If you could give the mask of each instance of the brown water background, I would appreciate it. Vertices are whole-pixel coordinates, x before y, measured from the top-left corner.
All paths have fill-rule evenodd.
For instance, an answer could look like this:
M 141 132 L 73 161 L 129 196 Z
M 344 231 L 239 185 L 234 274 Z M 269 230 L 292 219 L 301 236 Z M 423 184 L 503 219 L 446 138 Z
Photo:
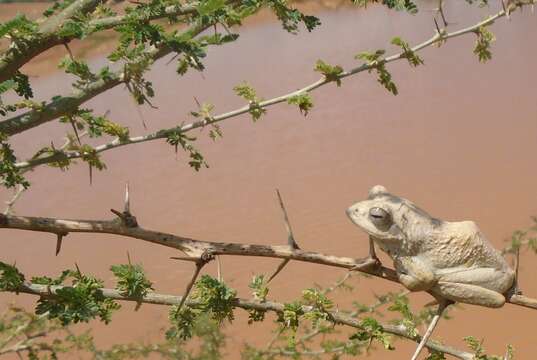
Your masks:
M 213 143 L 205 130 L 200 135 L 199 146 L 211 166 L 197 173 L 190 169 L 183 154 L 175 155 L 171 147 L 160 141 L 116 149 L 104 155 L 109 171 L 94 174 L 93 186 L 89 185 L 86 165 L 73 166 L 68 173 L 43 167 L 28 175 L 33 185 L 15 206 L 20 215 L 99 219 L 112 217 L 108 209 L 121 207 L 124 184 L 130 182 L 134 212 L 142 226 L 205 240 L 282 245 L 287 238 L 273 189 L 282 191 L 297 240 L 302 248 L 331 254 L 360 257 L 367 253 L 367 236 L 347 220 L 343 210 L 356 200 L 363 199 L 372 185 L 382 184 L 395 193 L 411 199 L 437 217 L 448 220 L 473 219 L 499 249 L 514 230 L 530 226 L 530 216 L 537 214 L 537 140 L 537 77 L 535 73 L 537 17 L 528 11 L 514 14 L 511 21 L 501 20 L 492 28 L 498 40 L 493 47 L 493 61 L 481 66 L 472 52 L 475 36 L 456 39 L 439 48 L 429 48 L 421 53 L 426 64 L 414 70 L 402 61 L 389 66 L 401 93 L 395 97 L 387 93 L 367 72 L 344 80 L 341 89 L 331 84 L 314 92 L 315 108 L 306 119 L 294 107 L 283 104 L 269 109 L 267 116 L 254 125 L 246 115 L 222 123 L 224 138 Z M 319 12 L 323 24 L 318 30 L 292 37 L 271 21 L 261 21 L 241 29 L 239 42 L 210 50 L 204 74 L 192 72 L 181 78 L 174 75 L 174 65 L 165 65 L 167 58 L 158 62 L 149 76 L 157 89 L 156 110 L 144 108 L 139 113 L 125 88 L 117 88 L 88 102 L 99 113 L 109 110 L 111 118 L 128 126 L 135 135 L 194 120 L 187 114 L 196 108 L 194 98 L 216 104 L 216 114 L 243 104 L 232 92 L 233 85 L 247 79 L 263 98 L 270 98 L 312 82 L 319 77 L 311 69 L 318 58 L 350 68 L 358 63 L 352 57 L 360 51 L 385 48 L 393 36 L 400 36 L 414 45 L 433 33 L 432 13 L 424 10 L 414 17 L 375 6 L 365 11 L 345 7 Z M 69 234 L 59 257 L 54 256 L 55 240 L 52 235 L 2 230 L 1 261 L 15 262 L 26 275 L 54 275 L 77 262 L 83 271 L 95 273 L 113 287 L 109 265 L 126 261 L 127 250 L 135 261 L 143 263 L 158 292 L 180 294 L 192 272 L 191 265 L 170 260 L 175 251 L 133 239 L 105 235 Z M 507 343 L 513 344 L 519 359 L 535 359 L 537 312 L 508 304 L 498 311 L 465 305 L 454 313 L 455 319 L 441 322 L 434 337 L 463 349 L 463 336 L 484 337 L 487 350 L 502 354 Z M 135 340 L 159 340 L 167 323 L 167 307 L 145 305 L 136 313 L 133 304 L 125 304 L 110 326 L 92 324 L 98 342 L 103 345 Z M 291 263 L 272 285 L 270 299 L 289 301 L 314 284 L 329 285 L 343 275 L 344 271 L 316 265 Z M 279 261 L 266 259 L 229 257 L 222 258 L 223 277 L 246 298 L 248 281 L 254 273 L 271 272 Z M 263 346 L 271 337 L 271 323 L 248 326 L 241 311 L 232 325 L 228 325 L 228 358 L 235 358 L 245 342 Z M 12 138 L 18 153 L 24 158 L 52 139 L 59 145 L 67 128 L 57 123 L 51 123 Z M 500 7 L 495 2 L 490 10 L 470 7 L 461 1 L 451 1 L 446 9 L 453 30 L 472 24 Z M 373 278 L 358 282 L 354 294 L 335 297 L 339 307 L 346 308 L 354 298 L 363 302 L 373 301 L 373 294 L 401 288 Z M 30 67 L 27 72 L 35 77 L 37 99 L 45 99 L 66 92 L 71 79 L 61 74 L 41 75 Z M 525 252 L 521 258 L 520 285 L 526 295 L 537 297 L 536 256 Z M 407 359 L 415 344 L 402 341 L 396 344 L 398 351 L 374 353 L 374 358 Z M 0 294 L 1 307 L 10 302 L 31 306 L 36 297 Z M 417 308 L 430 299 L 420 294 L 412 294 L 413 306 Z M 1 190 L 0 199 L 7 200 L 11 193 Z M 214 263 L 204 271 L 215 275 Z M 142 116 L 148 129 L 142 127 Z

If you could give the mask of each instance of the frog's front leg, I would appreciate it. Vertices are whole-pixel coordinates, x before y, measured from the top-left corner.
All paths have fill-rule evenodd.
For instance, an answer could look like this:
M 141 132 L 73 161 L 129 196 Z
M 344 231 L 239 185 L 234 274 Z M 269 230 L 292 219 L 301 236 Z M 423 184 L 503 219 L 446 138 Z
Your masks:
M 429 264 L 417 257 L 398 257 L 394 259 L 394 265 L 396 269 L 399 281 L 408 289 L 412 291 L 425 291 L 430 289 L 437 283 L 436 278 Z
M 504 292 L 508 290 L 512 284 L 514 275 L 511 269 L 501 270 L 490 268 L 463 268 L 461 269 L 446 269 L 446 272 L 437 274 L 439 278 L 438 282 L 432 290 L 436 294 L 453 301 L 495 308 L 503 306 L 505 302 Z

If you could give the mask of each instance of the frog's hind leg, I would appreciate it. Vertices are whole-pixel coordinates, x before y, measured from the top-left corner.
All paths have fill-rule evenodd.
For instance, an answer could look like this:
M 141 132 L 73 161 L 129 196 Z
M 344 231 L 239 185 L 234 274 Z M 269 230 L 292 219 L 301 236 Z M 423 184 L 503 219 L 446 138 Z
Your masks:
M 503 306 L 505 302 L 505 298 L 503 294 L 511 287 L 514 277 L 514 273 L 511 269 L 500 270 L 489 268 L 465 268 L 460 269 L 451 269 L 440 274 L 438 283 L 433 287 L 432 291 L 439 296 L 458 302 L 471 304 L 495 308 Z
M 492 290 L 490 290 L 480 286 L 469 284 L 458 283 L 439 281 L 432 290 L 432 292 L 452 301 L 494 308 L 497 308 L 503 306 L 505 302 L 505 298 L 502 294 Z

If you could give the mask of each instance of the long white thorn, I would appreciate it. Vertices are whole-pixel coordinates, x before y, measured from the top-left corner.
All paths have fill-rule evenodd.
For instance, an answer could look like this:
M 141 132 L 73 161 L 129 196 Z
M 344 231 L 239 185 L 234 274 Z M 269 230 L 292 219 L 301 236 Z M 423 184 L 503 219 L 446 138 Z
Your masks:
M 124 213 L 129 214 L 130 212 L 130 205 L 129 188 L 129 184 L 127 181 L 125 189 L 124 212 Z
M 441 299 L 443 300 L 439 300 L 439 303 L 437 312 L 434 316 L 429 325 L 418 346 L 415 351 L 414 355 L 412 356 L 411 360 L 417 360 L 420 353 L 431 336 L 443 312 L 451 303 L 449 301 Z

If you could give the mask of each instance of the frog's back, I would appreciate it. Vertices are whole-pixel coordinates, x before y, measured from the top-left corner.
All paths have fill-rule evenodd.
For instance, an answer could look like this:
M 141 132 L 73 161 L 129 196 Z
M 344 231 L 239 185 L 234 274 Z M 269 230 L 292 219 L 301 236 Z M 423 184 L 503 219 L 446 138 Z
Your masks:
M 460 222 L 443 222 L 442 226 L 429 243 L 427 251 L 436 264 L 438 269 L 461 266 L 468 267 L 487 267 L 502 270 L 509 267 L 502 255 L 486 238 L 473 221 L 462 221 Z

